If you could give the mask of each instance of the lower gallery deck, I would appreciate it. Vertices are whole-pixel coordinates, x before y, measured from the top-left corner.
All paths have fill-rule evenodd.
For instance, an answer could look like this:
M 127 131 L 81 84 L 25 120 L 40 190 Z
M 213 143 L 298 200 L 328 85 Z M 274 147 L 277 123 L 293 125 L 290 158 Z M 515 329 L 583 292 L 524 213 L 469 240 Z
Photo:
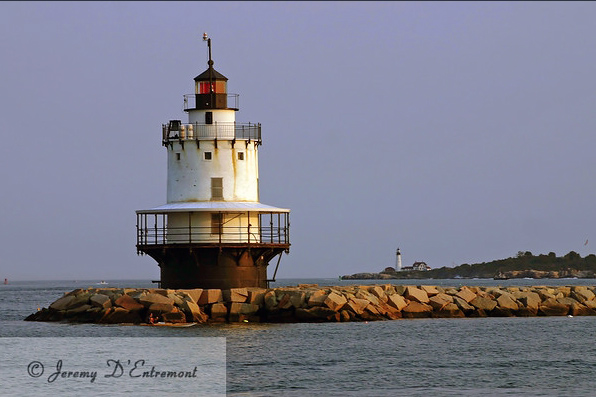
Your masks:
M 267 267 L 272 259 L 278 256 L 274 279 L 283 252 L 289 252 L 289 212 L 214 211 L 160 212 L 147 210 L 137 212 L 137 253 L 146 254 L 156 260 L 161 270 L 161 287 L 166 288 L 211 288 L 268 287 Z

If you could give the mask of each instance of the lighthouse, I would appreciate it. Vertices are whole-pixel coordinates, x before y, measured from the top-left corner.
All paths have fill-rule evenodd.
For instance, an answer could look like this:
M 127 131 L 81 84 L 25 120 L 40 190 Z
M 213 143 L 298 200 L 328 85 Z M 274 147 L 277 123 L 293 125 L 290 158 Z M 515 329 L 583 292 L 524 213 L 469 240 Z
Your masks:
M 399 248 L 397 248 L 396 255 L 396 271 L 401 271 L 402 269 L 401 253 Z
M 184 95 L 184 110 L 188 116 L 188 121 L 172 120 L 162 125 L 161 142 L 167 153 L 167 201 L 164 205 L 144 210 L 137 210 L 137 253 L 150 255 L 160 267 L 161 288 L 210 288 L 225 289 L 245 287 L 267 287 L 269 281 L 274 281 L 282 254 L 289 251 L 289 210 L 259 203 L 259 190 L 258 150 L 262 143 L 260 123 L 237 123 L 235 117 L 238 108 L 238 94 L 227 93 L 227 78 L 214 69 L 211 51 L 211 39 L 204 33 L 203 40 L 207 42 L 209 57 L 207 69 L 194 78 L 194 94 Z M 272 279 L 267 276 L 268 264 L 273 260 L 276 265 Z

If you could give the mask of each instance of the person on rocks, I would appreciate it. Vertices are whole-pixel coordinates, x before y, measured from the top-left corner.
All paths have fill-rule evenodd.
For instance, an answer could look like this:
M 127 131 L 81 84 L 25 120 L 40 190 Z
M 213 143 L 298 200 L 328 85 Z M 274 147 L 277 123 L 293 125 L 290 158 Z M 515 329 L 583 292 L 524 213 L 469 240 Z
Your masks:
M 157 322 L 157 317 L 152 314 L 154 313 L 150 313 L 149 319 L 149 323 L 153 325 Z

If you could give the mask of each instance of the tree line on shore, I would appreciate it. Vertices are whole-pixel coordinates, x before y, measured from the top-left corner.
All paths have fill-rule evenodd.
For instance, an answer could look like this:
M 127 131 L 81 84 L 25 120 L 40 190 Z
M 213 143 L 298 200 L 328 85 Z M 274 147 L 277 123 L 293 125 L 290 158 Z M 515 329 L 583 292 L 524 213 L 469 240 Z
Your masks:
M 436 278 L 438 279 L 460 277 L 465 278 L 491 278 L 499 274 L 515 271 L 524 271 L 529 270 L 551 272 L 569 272 L 570 270 L 591 273 L 596 273 L 596 255 L 590 254 L 583 258 L 576 251 L 571 251 L 567 254 L 559 257 L 553 252 L 546 254 L 535 255 L 528 251 L 520 251 L 513 257 L 486 262 L 470 264 L 464 264 L 454 267 L 443 267 L 426 271 L 422 271 L 392 272 L 389 267 L 380 273 L 392 273 L 392 276 L 400 278 Z

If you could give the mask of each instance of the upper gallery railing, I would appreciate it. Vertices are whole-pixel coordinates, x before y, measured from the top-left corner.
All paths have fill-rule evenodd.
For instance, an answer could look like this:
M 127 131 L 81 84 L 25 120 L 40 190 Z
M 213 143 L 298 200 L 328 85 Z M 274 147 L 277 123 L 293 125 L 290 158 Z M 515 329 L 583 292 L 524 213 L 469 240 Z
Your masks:
M 162 124 L 162 143 L 164 146 L 168 144 L 170 140 L 190 140 L 213 139 L 232 139 L 253 140 L 261 143 L 261 127 L 260 123 L 256 123 L 216 122 L 212 124 L 196 123 L 182 124 L 180 120 L 172 120 L 167 124 Z

